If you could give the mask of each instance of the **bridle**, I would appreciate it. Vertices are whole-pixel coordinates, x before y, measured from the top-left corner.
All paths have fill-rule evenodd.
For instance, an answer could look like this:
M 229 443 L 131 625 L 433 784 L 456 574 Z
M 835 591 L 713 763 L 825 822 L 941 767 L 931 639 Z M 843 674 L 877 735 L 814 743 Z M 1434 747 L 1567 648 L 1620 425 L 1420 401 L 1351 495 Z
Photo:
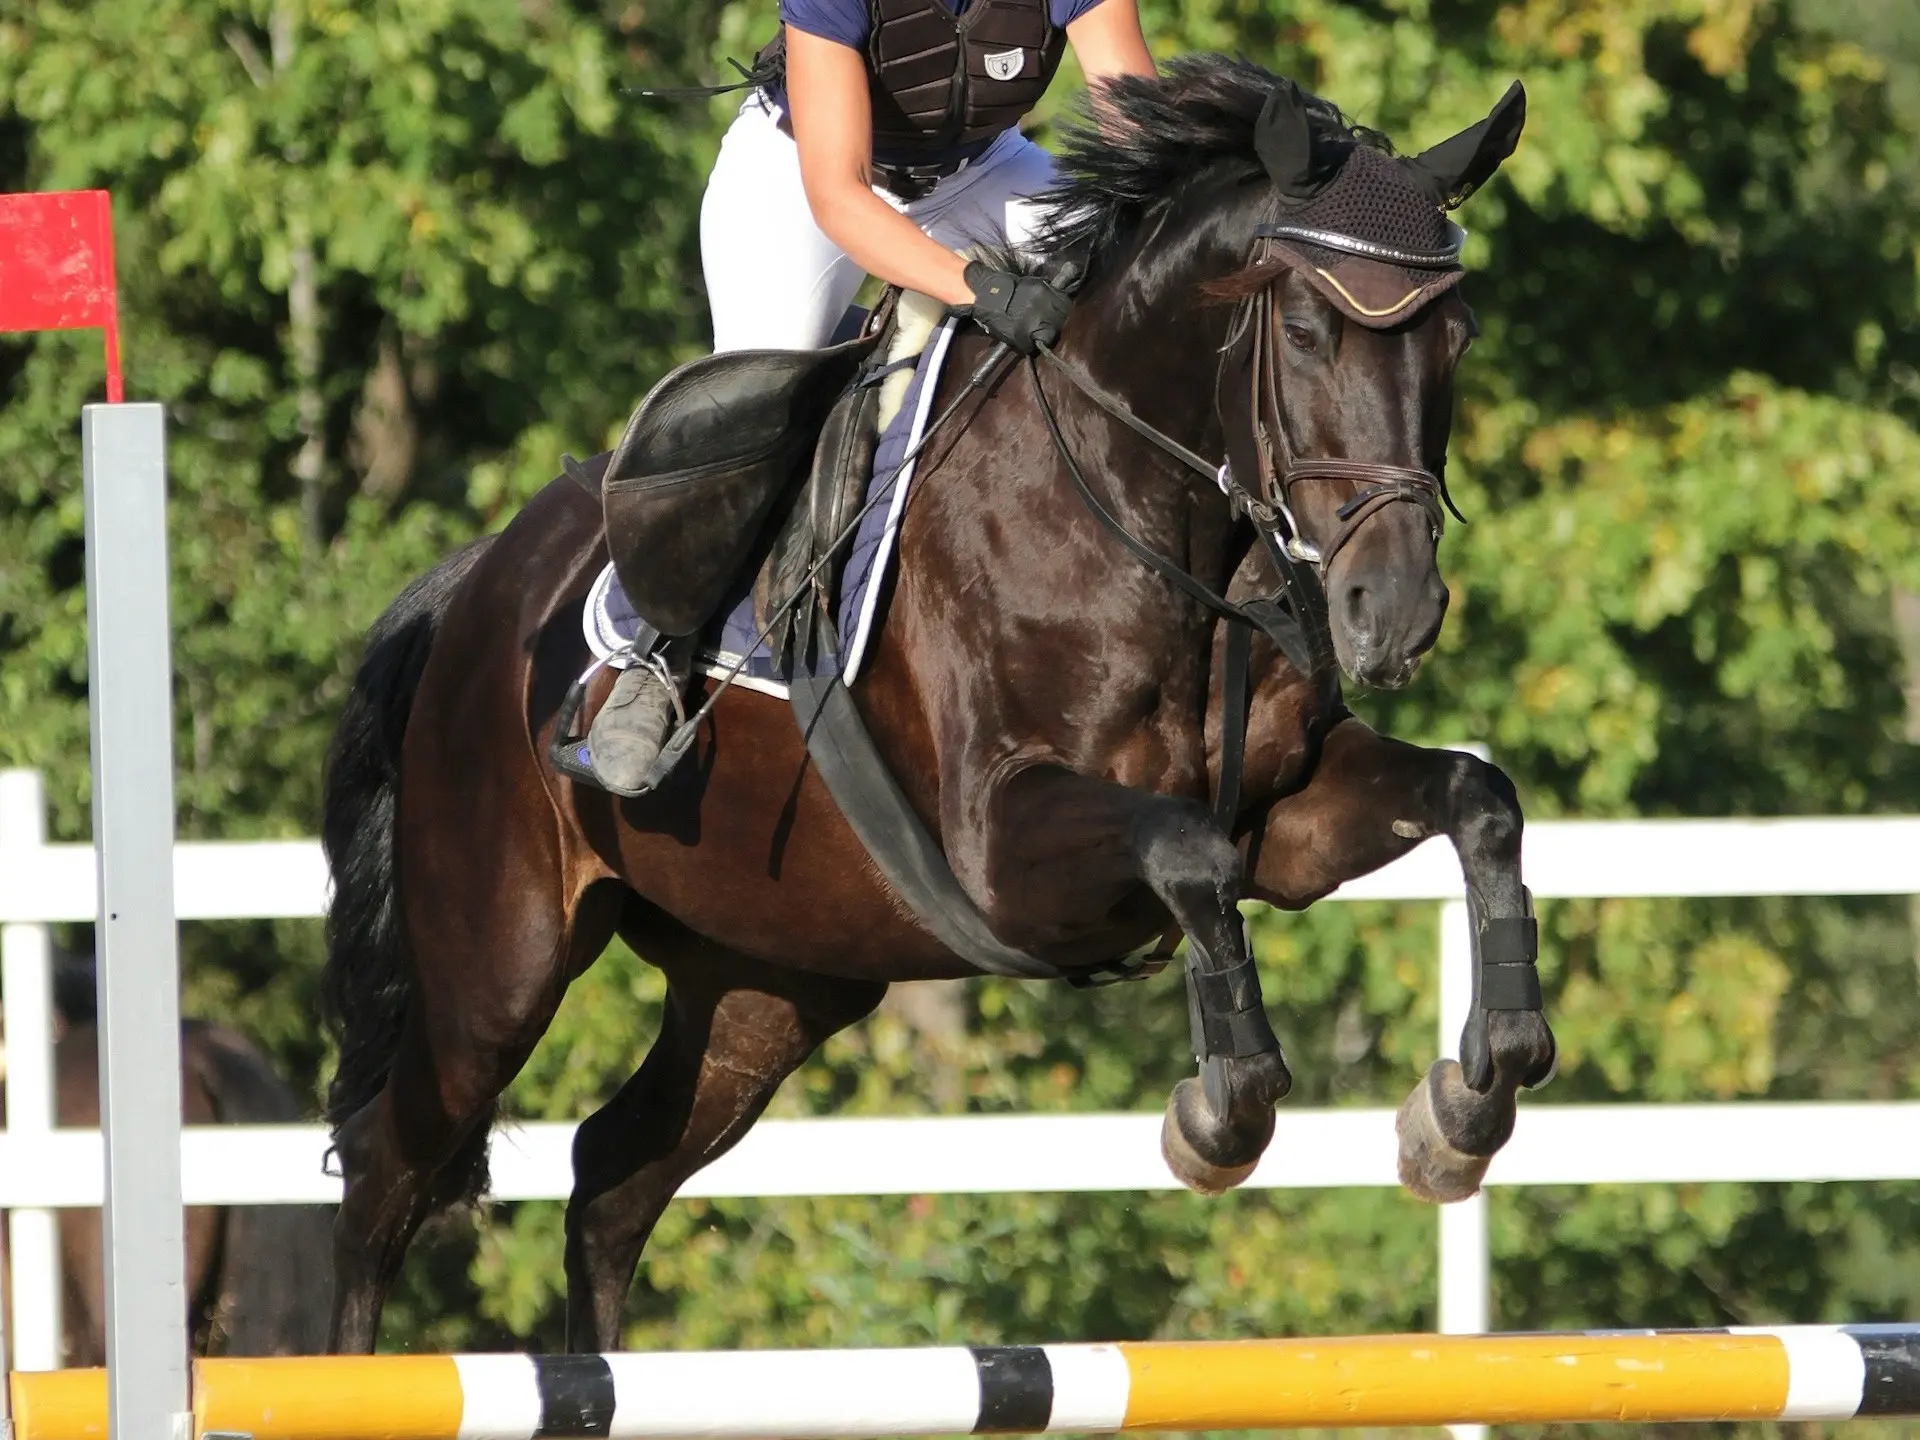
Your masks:
M 1128 551 L 1178 590 L 1227 622 L 1221 773 L 1214 818 L 1230 832 L 1237 809 L 1249 702 L 1249 655 L 1252 630 L 1263 631 L 1297 669 L 1318 685 L 1338 682 L 1323 580 L 1330 565 L 1370 519 L 1399 503 L 1415 504 L 1427 515 L 1436 544 L 1449 510 L 1464 523 L 1439 474 L 1423 469 L 1340 457 L 1298 457 L 1288 433 L 1277 368 L 1278 295 L 1273 284 L 1243 299 L 1220 355 L 1213 404 L 1226 438 L 1227 460 L 1216 465 L 1140 418 L 1128 405 L 1051 347 L 1041 344 L 1027 365 L 1031 388 L 1059 458 L 1089 511 Z M 1235 513 L 1247 516 L 1276 573 L 1280 586 L 1269 595 L 1236 604 L 1134 535 L 1100 500 L 1073 455 L 1039 373 L 1043 362 L 1095 406 L 1225 493 Z M 1308 540 L 1293 511 L 1294 495 L 1307 482 L 1351 483 L 1363 487 L 1338 508 L 1339 530 L 1319 546 Z M 1250 380 L 1244 390 L 1226 383 L 1233 359 L 1244 350 Z M 1241 481 L 1242 474 L 1256 477 L 1254 490 Z
M 1312 564 L 1322 579 L 1333 561 L 1372 516 L 1397 503 L 1413 503 L 1427 513 L 1435 544 L 1442 535 L 1448 510 L 1464 523 L 1447 490 L 1443 474 L 1412 467 L 1334 457 L 1299 458 L 1291 441 L 1279 385 L 1275 332 L 1279 329 L 1277 293 L 1271 288 L 1242 302 L 1257 311 L 1249 338 L 1252 393 L 1247 413 L 1253 430 L 1259 494 L 1285 522 L 1292 536 L 1291 550 L 1295 557 Z M 1363 487 L 1335 512 L 1340 526 L 1332 538 L 1317 546 L 1306 541 L 1292 510 L 1296 488 L 1308 481 L 1351 483 Z
M 1447 511 L 1463 521 L 1440 475 L 1426 469 L 1338 457 L 1298 457 L 1288 432 L 1277 368 L 1278 296 L 1272 285 L 1243 300 L 1222 350 L 1213 405 L 1226 435 L 1228 460 L 1215 464 L 1158 430 L 1071 361 L 1043 343 L 1028 364 L 1031 386 L 1057 452 L 1088 508 L 1137 557 L 1199 603 L 1225 618 L 1255 623 L 1254 618 L 1132 535 L 1098 498 L 1072 454 L 1039 374 L 1042 360 L 1096 406 L 1190 470 L 1212 481 L 1226 494 L 1235 511 L 1248 517 L 1262 541 L 1287 563 L 1278 564 L 1283 582 L 1308 579 L 1299 567 L 1309 567 L 1313 589 L 1320 590 L 1329 566 L 1371 518 L 1398 503 L 1414 503 L 1426 513 L 1436 543 L 1443 531 Z M 1364 486 L 1336 511 L 1340 526 L 1332 538 L 1317 545 L 1308 539 L 1292 508 L 1297 490 L 1309 480 Z M 1243 413 L 1231 402 L 1227 378 L 1234 354 L 1244 346 L 1249 380 Z M 1238 478 L 1244 473 L 1256 477 L 1251 490 Z

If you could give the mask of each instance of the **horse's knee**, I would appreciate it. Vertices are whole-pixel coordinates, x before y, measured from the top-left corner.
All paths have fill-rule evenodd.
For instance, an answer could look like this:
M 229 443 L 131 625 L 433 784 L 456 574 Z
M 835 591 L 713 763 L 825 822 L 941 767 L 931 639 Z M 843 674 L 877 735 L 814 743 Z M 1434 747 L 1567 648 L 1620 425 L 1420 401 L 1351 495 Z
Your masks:
M 1510 778 L 1497 766 L 1462 752 L 1455 761 L 1449 783 L 1449 804 L 1454 842 L 1465 860 L 1470 856 L 1490 862 L 1517 858 L 1524 822 L 1517 792 Z
M 1244 859 L 1238 847 L 1221 832 L 1204 809 L 1188 802 L 1166 801 L 1149 809 L 1136 825 L 1135 846 L 1142 872 L 1149 885 L 1163 895 L 1171 891 L 1206 896 L 1230 905 L 1238 903 L 1244 880 Z

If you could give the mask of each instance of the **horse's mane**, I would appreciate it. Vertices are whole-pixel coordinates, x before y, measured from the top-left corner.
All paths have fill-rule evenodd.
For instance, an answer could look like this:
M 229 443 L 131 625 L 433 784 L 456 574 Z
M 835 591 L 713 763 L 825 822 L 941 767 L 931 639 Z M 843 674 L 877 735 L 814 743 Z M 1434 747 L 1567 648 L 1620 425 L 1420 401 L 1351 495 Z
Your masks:
M 1049 253 L 1077 249 L 1085 251 L 1093 269 L 1101 269 L 1148 217 L 1182 197 L 1201 190 L 1212 191 L 1264 178 L 1254 144 L 1255 123 L 1281 77 L 1250 61 L 1213 53 L 1175 57 L 1156 77 L 1122 76 L 1081 97 L 1061 133 L 1056 155 L 1059 181 L 1039 198 L 1052 217 L 1041 242 Z M 1303 92 L 1315 136 L 1335 143 L 1315 149 L 1336 164 L 1343 149 L 1355 143 L 1393 153 L 1386 136 L 1351 122 L 1331 102 Z

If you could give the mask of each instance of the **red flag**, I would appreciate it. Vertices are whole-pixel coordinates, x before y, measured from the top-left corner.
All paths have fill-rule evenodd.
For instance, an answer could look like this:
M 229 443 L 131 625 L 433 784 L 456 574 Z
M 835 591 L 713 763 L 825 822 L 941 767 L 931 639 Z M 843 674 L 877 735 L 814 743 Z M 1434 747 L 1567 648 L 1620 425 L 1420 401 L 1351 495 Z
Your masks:
M 98 328 L 105 332 L 108 401 L 120 404 L 122 393 L 110 200 L 107 191 L 83 191 L 0 195 L 0 332 Z

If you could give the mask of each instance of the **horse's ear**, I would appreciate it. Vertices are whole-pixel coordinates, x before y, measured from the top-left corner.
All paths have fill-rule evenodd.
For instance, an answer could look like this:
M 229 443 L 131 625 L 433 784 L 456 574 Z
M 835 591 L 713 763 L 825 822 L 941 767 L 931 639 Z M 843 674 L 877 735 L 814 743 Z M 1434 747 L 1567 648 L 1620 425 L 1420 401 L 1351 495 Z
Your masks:
M 1309 198 L 1316 190 L 1312 183 L 1312 135 L 1306 108 L 1299 91 L 1291 80 L 1280 79 L 1266 101 L 1256 124 L 1254 138 L 1256 152 L 1270 179 L 1284 194 L 1297 199 Z
M 1517 146 L 1525 121 L 1526 101 L 1522 84 L 1515 80 L 1485 119 L 1415 157 L 1402 160 L 1407 170 L 1433 194 L 1436 203 L 1449 210 L 1460 204 L 1491 176 Z

